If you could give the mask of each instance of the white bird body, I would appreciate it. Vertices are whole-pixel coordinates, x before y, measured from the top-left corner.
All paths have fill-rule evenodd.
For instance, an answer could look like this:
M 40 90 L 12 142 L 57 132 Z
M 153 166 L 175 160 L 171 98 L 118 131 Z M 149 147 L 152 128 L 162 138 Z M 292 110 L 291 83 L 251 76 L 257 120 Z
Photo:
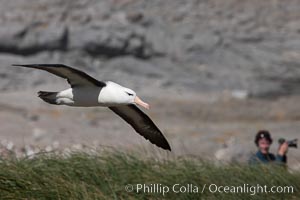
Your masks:
M 134 91 L 128 88 L 126 88 L 118 84 L 111 81 L 106 82 L 106 87 L 100 88 L 102 87 L 94 87 L 90 86 L 82 87 L 69 88 L 65 90 L 59 92 L 51 98 L 55 98 L 56 104 L 60 105 L 64 105 L 82 107 L 89 107 L 100 106 L 105 107 L 121 105 L 125 105 L 134 103 L 134 98 L 136 95 Z M 130 96 L 127 94 L 131 94 Z
M 93 107 L 98 106 L 107 107 L 121 105 L 126 105 L 134 102 L 134 98 L 129 98 L 128 94 L 123 91 L 128 91 L 132 96 L 136 96 L 135 92 L 128 88 L 126 88 L 118 84 L 111 81 L 106 81 L 107 86 L 102 88 L 98 87 L 91 87 L 91 86 L 71 88 L 58 92 L 53 98 L 56 98 L 56 103 L 59 105 L 64 105 L 80 107 Z
M 38 96 L 43 100 L 48 103 L 56 105 L 63 105 L 79 107 L 91 107 L 98 106 L 107 107 L 127 122 L 140 134 L 152 143 L 166 150 L 171 150 L 171 149 L 167 141 L 159 129 L 147 115 L 136 106 L 136 104 L 148 109 L 149 109 L 149 105 L 141 100 L 134 91 L 111 81 L 102 82 L 95 79 L 83 72 L 65 65 L 57 64 L 32 64 L 28 65 L 13 65 L 30 68 L 44 70 L 56 75 L 67 80 L 71 87 L 65 90 L 57 92 L 39 91 Z

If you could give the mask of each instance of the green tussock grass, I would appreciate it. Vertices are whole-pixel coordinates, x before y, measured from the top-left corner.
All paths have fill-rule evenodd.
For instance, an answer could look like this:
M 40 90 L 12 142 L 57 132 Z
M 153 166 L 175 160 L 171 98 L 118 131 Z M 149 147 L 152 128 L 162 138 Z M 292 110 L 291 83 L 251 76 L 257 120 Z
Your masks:
M 25 158 L 21 159 L 7 158 L 0 161 L 0 199 L 80 199 L 89 199 L 93 200 L 98 199 L 208 199 L 289 199 L 300 199 L 300 195 L 298 191 L 300 186 L 300 173 L 289 173 L 283 167 L 269 166 L 262 166 L 250 167 L 246 165 L 233 164 L 221 165 L 216 165 L 208 161 L 195 158 L 170 158 L 166 159 L 142 158 L 141 154 L 127 154 L 116 151 L 110 151 L 91 155 L 84 153 L 74 153 L 67 157 L 65 157 L 55 154 L 43 154 L 31 159 Z M 286 185 L 294 187 L 294 194 L 283 193 L 269 194 L 261 193 L 254 195 L 242 193 L 211 193 L 208 189 L 209 184 L 224 185 L 241 185 L 246 184 L 251 185 L 284 186 Z M 175 193 L 171 191 L 164 195 L 155 193 L 136 192 L 136 187 L 133 192 L 125 192 L 125 186 L 131 183 L 134 187 L 138 184 L 153 184 L 155 183 L 171 187 L 177 183 L 181 185 L 192 184 L 200 188 L 198 193 Z M 206 190 L 201 194 L 202 187 L 206 184 Z

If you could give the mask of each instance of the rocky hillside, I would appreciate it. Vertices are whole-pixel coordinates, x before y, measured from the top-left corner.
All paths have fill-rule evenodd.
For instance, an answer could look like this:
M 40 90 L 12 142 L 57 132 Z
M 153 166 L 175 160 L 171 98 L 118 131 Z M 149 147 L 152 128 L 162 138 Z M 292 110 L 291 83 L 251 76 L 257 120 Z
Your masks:
M 273 0 L 262 1 L 258 0 L 166 0 L 162 1 L 156 0 L 54 0 L 50 1 L 44 0 L 2 0 L 0 4 L 0 90 L 21 89 L 47 83 L 56 80 L 43 73 L 9 67 L 13 63 L 62 63 L 72 65 L 86 70 L 93 73 L 99 79 L 110 79 L 129 86 L 140 85 L 149 88 L 159 88 L 163 90 L 193 92 L 203 92 L 240 91 L 246 95 L 260 97 L 276 97 L 284 95 L 300 94 L 300 3 L 296 0 L 292 0 L 287 3 L 283 1 Z

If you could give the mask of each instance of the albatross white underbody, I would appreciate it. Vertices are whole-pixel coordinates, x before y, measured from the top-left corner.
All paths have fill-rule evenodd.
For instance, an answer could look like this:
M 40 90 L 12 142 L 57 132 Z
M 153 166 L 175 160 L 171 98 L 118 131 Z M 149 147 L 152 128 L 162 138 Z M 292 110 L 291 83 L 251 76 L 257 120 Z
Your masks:
M 65 65 L 59 64 L 33 64 L 23 65 L 19 64 L 12 66 L 17 66 L 43 70 L 58 76 L 67 80 L 71 87 L 65 90 L 56 92 L 40 91 L 38 92 L 38 96 L 47 103 L 57 105 L 63 105 L 79 107 L 91 107 L 98 106 L 107 107 L 122 118 L 133 127 L 135 131 L 154 144 L 166 150 L 171 150 L 170 145 L 159 129 L 147 115 L 135 105 L 138 105 L 148 109 L 149 109 L 149 105 L 140 99 L 133 90 L 129 89 L 111 81 L 102 82 L 97 80 L 85 73 L 81 71 Z

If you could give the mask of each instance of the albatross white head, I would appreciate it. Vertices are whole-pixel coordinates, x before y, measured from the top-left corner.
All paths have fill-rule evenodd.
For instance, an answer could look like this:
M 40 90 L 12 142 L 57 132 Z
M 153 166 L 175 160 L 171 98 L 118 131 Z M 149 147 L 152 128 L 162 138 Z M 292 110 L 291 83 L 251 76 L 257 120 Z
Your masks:
M 138 97 L 134 91 L 128 88 L 125 88 L 124 86 L 124 91 L 127 95 L 127 99 L 129 99 L 126 101 L 132 104 L 136 104 L 141 106 L 147 109 L 151 108 L 150 107 L 149 104 L 143 101 Z
M 103 103 L 112 104 L 136 104 L 145 108 L 148 109 L 150 108 L 149 104 L 143 101 L 138 97 L 134 91 L 128 88 L 122 86 L 116 83 L 110 81 L 105 83 L 107 83 L 107 86 L 103 88 L 100 94 L 99 98 L 99 102 Z

